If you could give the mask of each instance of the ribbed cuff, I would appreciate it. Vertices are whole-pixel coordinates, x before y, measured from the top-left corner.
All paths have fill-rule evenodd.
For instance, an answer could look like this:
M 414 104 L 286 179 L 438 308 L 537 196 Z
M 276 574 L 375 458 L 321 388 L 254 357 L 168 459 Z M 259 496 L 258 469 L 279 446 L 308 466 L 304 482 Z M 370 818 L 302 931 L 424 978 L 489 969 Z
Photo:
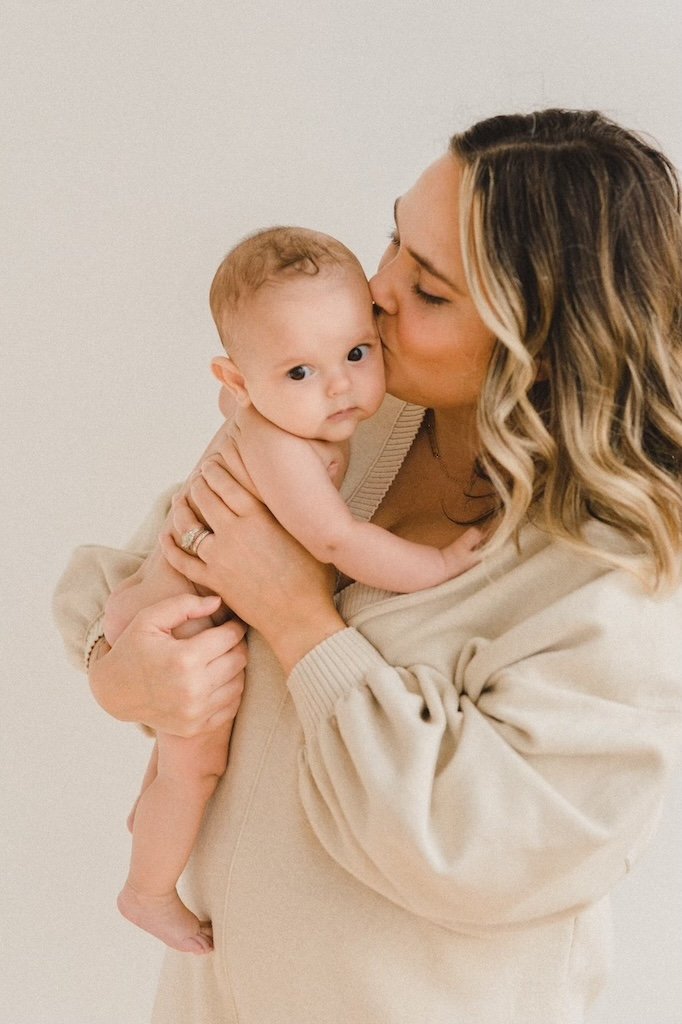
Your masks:
M 314 731 L 319 723 L 333 714 L 336 705 L 341 698 L 364 683 L 368 672 L 375 668 L 385 667 L 385 662 L 367 640 L 355 629 L 349 627 L 336 633 L 313 648 L 294 668 L 288 680 L 288 686 L 305 732 Z

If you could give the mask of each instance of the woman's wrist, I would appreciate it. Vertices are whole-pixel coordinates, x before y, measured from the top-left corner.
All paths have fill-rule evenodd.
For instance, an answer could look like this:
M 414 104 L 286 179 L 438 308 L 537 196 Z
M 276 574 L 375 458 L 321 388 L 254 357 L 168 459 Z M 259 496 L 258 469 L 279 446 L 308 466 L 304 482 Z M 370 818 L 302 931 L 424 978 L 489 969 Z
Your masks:
M 297 663 L 316 646 L 333 635 L 345 629 L 346 624 L 334 607 L 327 609 L 316 609 L 315 616 L 302 616 L 276 629 L 266 629 L 263 634 L 276 656 L 286 676 L 290 674 Z
M 109 715 L 121 721 L 136 721 L 135 716 L 130 714 L 125 704 L 126 694 L 110 671 L 111 661 L 105 660 L 112 650 L 106 639 L 103 637 L 94 644 L 89 660 L 88 677 L 91 691 L 97 702 Z

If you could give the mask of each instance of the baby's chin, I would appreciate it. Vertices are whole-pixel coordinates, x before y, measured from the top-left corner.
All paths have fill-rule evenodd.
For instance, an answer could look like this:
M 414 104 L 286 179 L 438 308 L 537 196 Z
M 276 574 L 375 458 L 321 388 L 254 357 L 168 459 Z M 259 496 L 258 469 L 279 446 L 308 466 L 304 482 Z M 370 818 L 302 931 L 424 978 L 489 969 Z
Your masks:
M 353 435 L 359 423 L 368 417 L 359 413 L 353 416 L 348 416 L 336 421 L 326 421 L 321 428 L 319 434 L 317 435 L 319 439 L 338 443 L 349 440 Z

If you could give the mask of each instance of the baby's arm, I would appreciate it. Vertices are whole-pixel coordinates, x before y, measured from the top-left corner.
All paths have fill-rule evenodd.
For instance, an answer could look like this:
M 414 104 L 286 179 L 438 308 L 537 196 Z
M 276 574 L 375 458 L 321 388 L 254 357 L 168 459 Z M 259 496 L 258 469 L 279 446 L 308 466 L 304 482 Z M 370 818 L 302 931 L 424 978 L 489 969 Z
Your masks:
M 409 592 L 437 585 L 472 567 L 480 560 L 475 548 L 482 538 L 479 530 L 469 530 L 454 542 L 442 549 L 405 540 L 373 524 L 355 519 L 332 482 L 322 459 L 310 442 L 285 432 L 250 410 L 235 438 L 239 452 L 261 498 L 281 524 L 320 561 L 333 564 L 347 576 L 378 588 L 398 592 Z

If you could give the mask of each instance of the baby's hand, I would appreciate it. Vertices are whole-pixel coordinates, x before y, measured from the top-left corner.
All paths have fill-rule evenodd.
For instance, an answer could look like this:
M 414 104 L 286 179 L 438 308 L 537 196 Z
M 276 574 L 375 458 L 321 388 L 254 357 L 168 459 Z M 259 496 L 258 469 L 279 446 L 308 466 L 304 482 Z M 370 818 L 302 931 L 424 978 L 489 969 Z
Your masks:
M 447 578 L 453 578 L 477 565 L 481 560 L 480 547 L 486 535 L 484 531 L 476 527 L 471 527 L 455 541 L 441 549 L 446 568 Z

